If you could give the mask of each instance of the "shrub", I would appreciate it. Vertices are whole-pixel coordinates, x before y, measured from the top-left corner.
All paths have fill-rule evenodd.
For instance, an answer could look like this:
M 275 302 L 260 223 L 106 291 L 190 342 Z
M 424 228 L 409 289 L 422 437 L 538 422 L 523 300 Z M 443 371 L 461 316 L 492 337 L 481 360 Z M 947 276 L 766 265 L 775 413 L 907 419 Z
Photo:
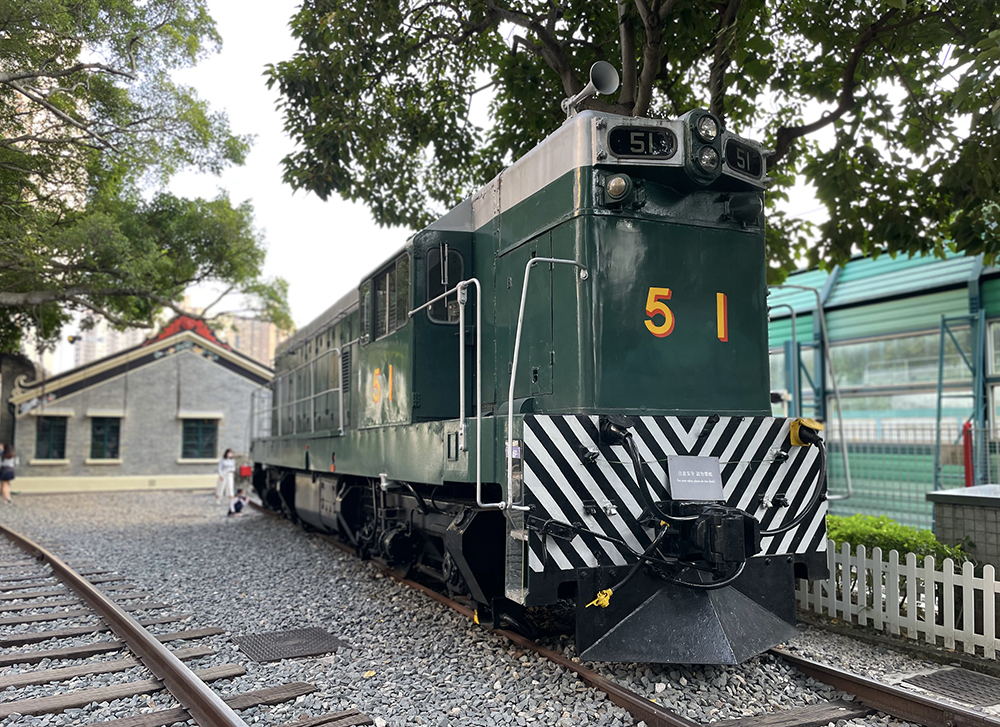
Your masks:
M 931 531 L 902 525 L 885 516 L 856 515 L 845 517 L 831 515 L 827 516 L 827 526 L 828 536 L 840 547 L 845 541 L 855 548 L 859 545 L 864 545 L 870 554 L 874 547 L 882 548 L 883 556 L 887 557 L 890 550 L 897 550 L 901 563 L 905 562 L 905 555 L 910 552 L 915 553 L 919 560 L 928 555 L 933 556 L 939 565 L 946 558 L 952 558 L 954 562 L 959 563 L 971 560 L 961 544 L 950 546 L 940 543 Z

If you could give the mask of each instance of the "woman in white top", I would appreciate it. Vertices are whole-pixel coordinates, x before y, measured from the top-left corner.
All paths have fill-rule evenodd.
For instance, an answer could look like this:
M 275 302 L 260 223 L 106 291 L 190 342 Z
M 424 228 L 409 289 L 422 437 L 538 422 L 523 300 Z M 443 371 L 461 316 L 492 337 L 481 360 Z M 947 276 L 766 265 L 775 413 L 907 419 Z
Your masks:
M 231 501 L 234 496 L 234 487 L 235 465 L 234 453 L 232 449 L 226 449 L 219 463 L 218 470 L 219 476 L 216 489 L 216 501 L 219 502 L 223 493 L 227 496 L 227 502 Z
M 0 445 L 0 495 L 7 504 L 11 504 L 11 482 L 15 477 L 15 473 L 14 469 L 18 462 L 13 445 Z

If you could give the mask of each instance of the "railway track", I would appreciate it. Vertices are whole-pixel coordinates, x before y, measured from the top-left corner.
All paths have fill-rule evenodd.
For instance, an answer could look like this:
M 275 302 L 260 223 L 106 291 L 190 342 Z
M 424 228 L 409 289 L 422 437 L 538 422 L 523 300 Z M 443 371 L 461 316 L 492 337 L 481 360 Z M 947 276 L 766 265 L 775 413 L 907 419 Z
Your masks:
M 928 727 L 973 727 L 1000 726 L 1000 718 L 951 705 L 800 657 L 779 649 L 771 649 L 771 653 L 797 668 L 807 676 L 856 697 L 855 701 L 836 701 L 783 710 L 763 715 L 713 723 L 714 727 L 821 727 L 841 720 L 862 717 L 879 712 Z M 494 633 L 507 639 L 523 650 L 531 651 L 574 673 L 586 684 L 605 693 L 611 701 L 651 727 L 700 727 L 701 723 L 695 722 L 624 687 L 588 668 L 514 631 L 495 628 Z M 411 580 L 398 578 L 389 568 L 386 573 L 401 583 L 421 591 L 435 600 L 473 620 L 474 614 L 471 609 L 424 585 Z
M 808 677 L 854 696 L 852 701 L 842 700 L 792 708 L 756 716 L 712 723 L 715 727 L 821 727 L 838 721 L 862 717 L 880 712 L 902 720 L 930 727 L 971 727 L 1000 726 L 1000 718 L 923 696 L 901 688 L 874 681 L 849 672 L 806 659 L 780 649 L 773 649 L 770 653 L 798 669 Z M 626 688 L 558 652 L 549 649 L 519 633 L 503 629 L 494 629 L 493 633 L 506 639 L 522 650 L 533 652 L 573 673 L 586 684 L 605 693 L 611 701 L 650 727 L 699 727 L 700 723 L 693 721 Z M 401 577 L 391 569 L 377 562 L 372 561 L 382 572 L 401 584 L 422 592 L 432 599 L 473 620 L 474 610 L 424 584 Z M 335 538 L 322 534 L 317 536 L 342 551 L 353 554 L 353 549 Z M 269 515 L 280 516 L 253 503 L 255 508 Z
M 170 604 L 142 601 L 147 595 L 127 583 L 125 577 L 84 564 L 78 564 L 79 572 L 40 545 L 1 525 L 0 532 L 25 555 L 19 560 L 11 546 L 0 569 L 0 627 L 33 626 L 67 620 L 90 620 L 89 625 L 11 633 L 0 637 L 0 667 L 19 666 L 19 672 L 0 677 L 0 690 L 24 690 L 37 685 L 75 681 L 72 689 L 61 689 L 45 696 L 18 695 L 0 703 L 0 720 L 21 715 L 56 714 L 91 704 L 156 693 L 166 689 L 178 706 L 149 711 L 111 721 L 117 727 L 158 727 L 193 718 L 202 727 L 248 727 L 235 710 L 283 703 L 316 690 L 310 683 L 294 682 L 223 698 L 214 692 L 206 682 L 236 678 L 247 672 L 240 664 L 224 664 L 198 670 L 189 669 L 183 662 L 216 653 L 209 646 L 193 646 L 171 650 L 167 645 L 178 640 L 189 642 L 225 633 L 221 628 L 186 629 L 154 636 L 144 627 L 183 621 L 187 614 L 135 619 L 131 613 L 166 610 Z M 373 724 L 370 718 L 354 710 L 294 721 L 295 727 L 348 727 Z M 152 673 L 151 678 L 98 687 L 78 688 L 79 680 L 141 667 Z M 14 650 L 20 646 L 111 632 L 116 638 L 87 644 L 31 650 Z M 48 660 L 81 660 L 122 651 L 129 655 L 55 668 L 31 668 Z

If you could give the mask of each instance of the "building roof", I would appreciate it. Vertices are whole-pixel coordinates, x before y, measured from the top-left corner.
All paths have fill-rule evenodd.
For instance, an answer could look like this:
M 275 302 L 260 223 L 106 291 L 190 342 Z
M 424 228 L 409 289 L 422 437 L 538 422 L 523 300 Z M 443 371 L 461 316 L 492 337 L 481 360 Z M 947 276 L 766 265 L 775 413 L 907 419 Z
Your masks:
M 929 255 L 911 257 L 882 255 L 877 258 L 859 256 L 829 272 L 817 269 L 795 271 L 785 281 L 786 286 L 801 286 L 810 290 L 778 286 L 769 287 L 768 305 L 772 307 L 771 320 L 790 316 L 789 308 L 781 308 L 782 303 L 789 305 L 798 313 L 810 312 L 816 309 L 816 292 L 820 295 L 825 310 L 955 288 L 966 286 L 980 277 L 1000 270 L 984 267 L 982 256 L 966 256 L 948 251 L 943 259 Z
M 46 405 L 80 391 L 126 374 L 141 367 L 153 364 L 169 356 L 185 352 L 202 357 L 260 385 L 266 384 L 274 376 L 271 369 L 220 341 L 202 320 L 182 315 L 168 322 L 161 331 L 140 344 L 52 377 L 27 381 L 22 378 L 16 382 L 10 401 L 14 404 L 18 417 L 42 405 Z

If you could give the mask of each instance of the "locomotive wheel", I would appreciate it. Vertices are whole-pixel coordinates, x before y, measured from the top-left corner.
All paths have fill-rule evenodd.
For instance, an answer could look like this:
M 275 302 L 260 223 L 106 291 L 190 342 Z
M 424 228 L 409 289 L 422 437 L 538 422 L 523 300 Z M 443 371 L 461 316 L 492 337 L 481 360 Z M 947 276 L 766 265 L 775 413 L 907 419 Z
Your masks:
M 452 557 L 450 552 L 446 552 L 443 557 L 441 569 L 443 578 L 448 590 L 450 596 L 459 595 L 467 595 L 469 590 L 464 578 L 457 564 Z

